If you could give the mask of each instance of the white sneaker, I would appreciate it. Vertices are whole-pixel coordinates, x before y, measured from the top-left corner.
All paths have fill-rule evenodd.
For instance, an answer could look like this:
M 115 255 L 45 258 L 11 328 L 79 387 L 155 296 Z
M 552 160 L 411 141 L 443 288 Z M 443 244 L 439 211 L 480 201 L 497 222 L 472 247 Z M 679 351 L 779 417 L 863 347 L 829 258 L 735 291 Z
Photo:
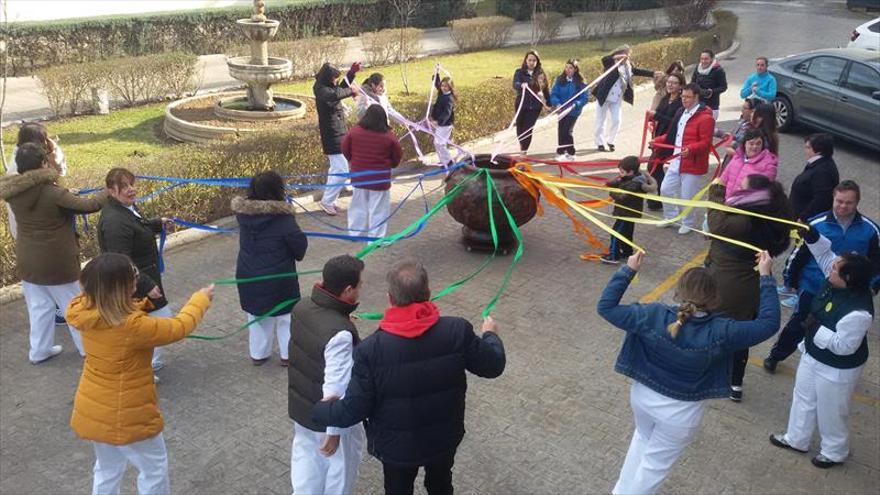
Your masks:
M 678 234 L 683 235 L 689 234 L 690 233 L 692 229 L 689 227 L 683 225 L 677 230 Z
M 555 161 L 560 162 L 570 161 L 568 155 L 564 154 L 557 154 L 555 157 Z
M 50 348 L 50 353 L 47 357 L 37 360 L 31 360 L 30 362 L 35 365 L 43 363 L 53 358 L 58 355 L 63 351 L 63 347 L 60 345 L 55 345 Z
M 577 157 L 575 156 L 577 155 L 566 154 L 566 161 L 575 161 Z
M 322 202 L 318 202 L 320 207 L 326 214 L 330 216 L 334 216 L 338 215 L 338 212 L 335 205 L 331 204 L 332 205 L 327 205 Z
M 154 384 L 159 384 L 160 382 L 160 378 L 156 375 L 154 373 L 153 378 Z

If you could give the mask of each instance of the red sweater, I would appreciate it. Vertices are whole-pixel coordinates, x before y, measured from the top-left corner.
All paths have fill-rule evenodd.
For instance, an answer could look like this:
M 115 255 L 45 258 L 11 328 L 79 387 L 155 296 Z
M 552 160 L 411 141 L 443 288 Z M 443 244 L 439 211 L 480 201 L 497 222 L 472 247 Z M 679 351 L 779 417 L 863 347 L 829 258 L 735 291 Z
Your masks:
M 382 180 L 388 180 L 391 176 L 391 169 L 398 166 L 402 157 L 402 149 L 396 136 L 390 131 L 382 133 L 365 129 L 358 125 L 351 128 L 342 141 L 342 152 L 349 162 L 351 173 L 376 170 L 377 173 L 357 176 L 350 178 L 354 187 L 372 190 L 390 190 L 390 182 L 358 185 L 359 182 Z
M 712 115 L 712 111 L 709 107 L 703 106 L 686 122 L 682 143 L 682 148 L 687 148 L 689 152 L 688 157 L 681 157 L 679 172 L 697 175 L 702 175 L 708 172 L 709 155 L 712 142 L 715 122 Z M 654 143 L 664 143 L 674 146 L 678 124 L 683 112 L 683 108 L 674 117 L 668 129 L 668 133 L 654 138 Z

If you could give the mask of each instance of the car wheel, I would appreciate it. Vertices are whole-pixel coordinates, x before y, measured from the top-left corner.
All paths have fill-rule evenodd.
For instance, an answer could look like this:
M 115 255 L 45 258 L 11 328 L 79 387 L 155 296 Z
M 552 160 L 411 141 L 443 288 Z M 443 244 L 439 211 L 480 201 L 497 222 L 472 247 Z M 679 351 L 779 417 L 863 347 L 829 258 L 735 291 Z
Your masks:
M 772 101 L 772 104 L 776 113 L 777 127 L 779 132 L 786 132 L 793 126 L 794 120 L 794 109 L 789 99 L 785 96 L 781 96 Z

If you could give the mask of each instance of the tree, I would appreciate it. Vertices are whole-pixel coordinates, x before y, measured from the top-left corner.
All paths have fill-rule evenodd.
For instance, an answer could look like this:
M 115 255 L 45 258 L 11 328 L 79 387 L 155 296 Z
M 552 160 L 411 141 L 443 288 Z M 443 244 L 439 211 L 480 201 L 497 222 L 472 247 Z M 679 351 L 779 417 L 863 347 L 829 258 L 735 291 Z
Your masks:
M 410 94 L 408 85 L 407 68 L 407 62 L 408 54 L 405 49 L 406 43 L 406 30 L 409 26 L 413 16 L 418 9 L 421 2 L 420 0 L 389 0 L 389 2 L 394 9 L 397 16 L 397 21 L 400 34 L 398 49 L 398 62 L 400 66 L 402 79 L 406 95 Z
M 607 42 L 609 38 L 615 34 L 619 19 L 619 13 L 622 7 L 623 0 L 596 0 L 595 4 L 599 13 L 599 27 L 601 38 L 601 50 L 608 50 Z

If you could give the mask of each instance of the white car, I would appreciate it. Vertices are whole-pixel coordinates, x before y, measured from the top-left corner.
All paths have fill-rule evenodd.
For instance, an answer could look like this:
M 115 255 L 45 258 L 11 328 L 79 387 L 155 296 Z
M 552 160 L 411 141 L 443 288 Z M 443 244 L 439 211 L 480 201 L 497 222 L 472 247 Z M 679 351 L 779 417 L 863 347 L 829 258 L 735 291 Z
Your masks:
M 871 50 L 880 51 L 880 18 L 876 18 L 861 25 L 853 30 L 850 37 L 850 41 L 847 46 L 849 48 L 861 48 Z

